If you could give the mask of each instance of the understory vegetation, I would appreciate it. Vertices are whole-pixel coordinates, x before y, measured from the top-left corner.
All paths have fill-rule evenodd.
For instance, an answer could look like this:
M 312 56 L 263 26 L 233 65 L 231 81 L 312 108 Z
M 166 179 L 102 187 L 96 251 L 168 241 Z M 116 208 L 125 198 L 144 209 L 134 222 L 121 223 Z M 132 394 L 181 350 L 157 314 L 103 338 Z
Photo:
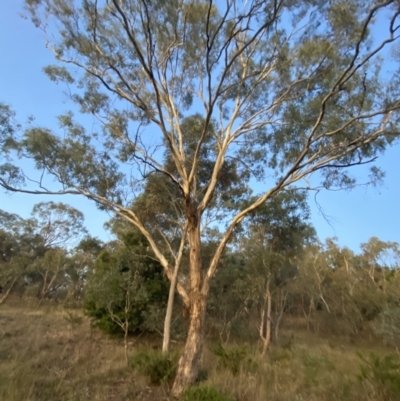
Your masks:
M 237 237 L 236 247 L 227 248 L 210 291 L 205 331 L 205 347 L 196 381 L 179 397 L 185 401 L 316 401 L 353 400 L 400 401 L 400 252 L 398 244 L 373 238 L 362 246 L 359 254 L 338 244 L 335 238 L 320 244 L 308 220 L 309 214 L 305 198 L 280 198 L 252 218 Z M 76 219 L 77 228 L 71 222 L 71 216 L 80 216 L 78 211 L 64 204 L 42 203 L 34 208 L 31 220 L 0 211 L 2 258 L 1 262 L 0 355 L 0 400 L 15 400 L 169 400 L 188 328 L 188 315 L 179 298 L 173 307 L 170 351 L 162 353 L 163 325 L 168 295 L 167 280 L 143 237 L 116 218 L 106 224 L 114 238 L 108 244 L 87 236 L 80 217 Z M 45 210 L 48 216 L 44 225 L 37 216 L 38 210 Z M 205 256 L 214 249 L 211 240 L 205 248 Z M 69 235 L 80 227 L 82 236 Z
M 183 341 L 175 344 L 171 355 L 163 355 L 159 349 L 160 339 L 156 337 L 130 338 L 129 366 L 125 365 L 123 340 L 117 337 L 110 337 L 91 325 L 89 319 L 79 310 L 67 309 L 50 301 L 43 302 L 39 310 L 30 300 L 13 297 L 0 309 L 0 399 L 7 401 L 42 401 L 46 400 L 75 401 L 131 400 L 156 401 L 168 400 L 173 372 L 176 367 L 176 354 L 183 345 Z M 282 330 L 280 341 L 272 345 L 266 358 L 260 358 L 259 349 L 256 343 L 239 345 L 235 340 L 223 346 L 211 337 L 207 340 L 199 382 L 185 393 L 181 400 L 188 401 L 356 401 L 394 401 L 400 399 L 400 357 L 394 350 L 381 344 L 376 338 L 354 341 L 344 336 L 334 336 L 322 337 L 307 331 L 304 320 L 288 319 Z

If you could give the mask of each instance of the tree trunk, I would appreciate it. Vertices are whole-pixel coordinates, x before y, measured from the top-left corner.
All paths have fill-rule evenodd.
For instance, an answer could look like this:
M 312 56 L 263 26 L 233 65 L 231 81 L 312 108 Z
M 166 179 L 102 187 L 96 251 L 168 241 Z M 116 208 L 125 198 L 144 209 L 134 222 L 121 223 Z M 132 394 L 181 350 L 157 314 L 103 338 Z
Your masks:
M 309 312 L 307 316 L 306 317 L 307 327 L 307 331 L 311 330 L 310 329 L 311 314 L 313 309 L 313 306 L 314 302 L 313 297 L 311 297 L 309 305 Z
M 265 322 L 266 306 L 267 302 L 266 301 L 266 297 L 264 300 L 264 304 L 261 311 L 260 321 L 259 334 L 260 338 L 262 339 L 264 338 L 265 328 Z
M 175 260 L 175 265 L 170 285 L 169 292 L 166 314 L 164 324 L 164 326 L 162 352 L 168 352 L 170 343 L 170 336 L 172 321 L 172 317 L 174 302 L 175 293 L 178 281 L 178 275 L 181 264 L 182 259 L 186 240 L 187 230 L 188 227 L 186 223 L 182 233 L 182 237 L 179 249 L 178 254 Z
M 129 321 L 125 321 L 124 334 L 124 348 L 126 365 L 129 366 L 128 348 L 128 341 L 129 325 Z
M 283 297 L 281 293 L 281 302 L 279 314 L 276 320 L 275 325 L 275 341 L 279 340 L 278 339 L 280 323 L 283 316 L 284 309 L 286 304 L 287 293 L 287 291 Z
M 173 397 L 180 397 L 185 390 L 196 381 L 200 365 L 202 355 L 204 340 L 204 329 L 206 306 L 208 292 L 208 288 L 203 288 L 201 245 L 200 228 L 200 217 L 199 213 L 189 211 L 188 237 L 190 250 L 190 320 L 187 338 L 183 353 L 179 361 L 177 373 L 172 390 Z
M 203 348 L 204 338 L 204 328 L 206 304 L 206 300 L 204 296 L 200 295 L 194 300 L 192 302 L 190 313 L 190 323 L 186 342 L 183 353 L 180 359 L 176 376 L 172 391 L 173 396 L 178 397 L 191 385 L 196 381 L 200 365 Z
M 128 349 L 128 344 L 129 324 L 129 316 L 131 309 L 130 294 L 130 290 L 128 285 L 126 292 L 125 307 L 124 322 L 123 326 L 124 332 L 124 340 L 125 358 L 127 366 L 129 366 Z
M 17 279 L 18 278 L 14 278 L 11 284 L 6 292 L 0 300 L 0 305 L 1 305 L 5 302 L 9 295 Z
M 271 340 L 271 309 L 272 303 L 270 289 L 270 277 L 268 277 L 267 282 L 265 298 L 266 306 L 267 304 L 266 317 L 266 321 L 265 326 L 266 328 L 265 337 L 263 337 L 263 343 L 262 356 L 265 356 L 268 350 Z
M 176 286 L 178 273 L 179 269 L 179 265 L 176 265 L 170 285 L 166 314 L 164 324 L 163 340 L 162 351 L 164 353 L 169 351 L 170 338 L 171 324 L 175 292 Z

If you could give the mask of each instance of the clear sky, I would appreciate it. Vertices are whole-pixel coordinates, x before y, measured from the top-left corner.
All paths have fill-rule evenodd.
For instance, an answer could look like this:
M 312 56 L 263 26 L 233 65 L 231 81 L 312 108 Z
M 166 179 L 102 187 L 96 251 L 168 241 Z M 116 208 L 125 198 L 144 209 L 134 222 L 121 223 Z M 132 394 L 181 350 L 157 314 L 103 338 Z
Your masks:
M 43 34 L 32 25 L 31 21 L 20 18 L 23 2 L 20 0 L 1 0 L 0 12 L 0 101 L 10 104 L 17 113 L 17 119 L 23 122 L 30 115 L 34 116 L 38 124 L 49 127 L 55 127 L 56 116 L 72 108 L 63 93 L 66 88 L 50 81 L 42 71 L 43 67 L 54 62 L 50 52 L 46 49 Z M 323 191 L 317 197 L 318 204 L 323 210 L 329 221 L 322 216 L 316 203 L 310 197 L 310 205 L 312 209 L 312 220 L 322 241 L 327 237 L 338 236 L 340 244 L 357 250 L 360 243 L 368 241 L 373 235 L 383 240 L 400 242 L 400 147 L 398 143 L 379 158 L 377 164 L 387 172 L 383 186 L 377 188 L 369 187 L 360 187 L 350 191 L 331 192 Z M 27 217 L 35 203 L 47 200 L 62 201 L 68 203 L 84 212 L 86 225 L 92 235 L 108 240 L 108 235 L 103 228 L 103 223 L 111 217 L 106 213 L 98 211 L 92 202 L 80 197 L 67 196 L 55 198 L 16 194 L 9 195 L 0 191 L 0 208 Z M 354 174 L 362 180 L 366 178 L 367 172 L 365 168 L 360 167 L 352 170 Z

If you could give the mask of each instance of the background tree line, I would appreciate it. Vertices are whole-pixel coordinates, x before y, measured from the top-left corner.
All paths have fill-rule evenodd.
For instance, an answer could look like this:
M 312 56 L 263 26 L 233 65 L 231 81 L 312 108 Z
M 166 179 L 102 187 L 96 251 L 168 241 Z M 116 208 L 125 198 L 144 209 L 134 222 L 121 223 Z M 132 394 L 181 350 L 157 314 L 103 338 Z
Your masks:
M 309 211 L 304 192 L 286 192 L 269 202 L 249 219 L 236 234 L 235 245 L 225 251 L 213 285 L 207 311 L 207 335 L 225 345 L 228 341 L 245 339 L 261 343 L 260 352 L 266 353 L 271 341 L 279 342 L 280 327 L 297 325 L 321 335 L 345 335 L 351 339 L 375 337 L 394 347 L 400 347 L 400 249 L 398 244 L 373 238 L 362 245 L 359 253 L 338 245 L 335 238 L 320 243 L 309 220 Z M 34 205 L 31 218 L 27 219 L 2 211 L 0 215 L 0 247 L 1 251 L 0 280 L 2 303 L 11 295 L 37 298 L 38 306 L 43 299 L 51 299 L 71 307 L 83 308 L 97 326 L 110 334 L 133 335 L 154 333 L 161 343 L 168 297 L 168 280 L 144 237 L 120 219 L 111 219 L 107 225 L 115 239 L 106 243 L 87 235 L 80 212 L 66 204 L 49 202 Z M 184 304 L 178 301 L 173 308 L 171 334 L 173 341 L 184 341 L 188 324 Z M 215 229 L 205 247 L 204 259 L 213 252 L 219 232 Z M 182 280 L 187 279 L 188 249 L 183 254 Z

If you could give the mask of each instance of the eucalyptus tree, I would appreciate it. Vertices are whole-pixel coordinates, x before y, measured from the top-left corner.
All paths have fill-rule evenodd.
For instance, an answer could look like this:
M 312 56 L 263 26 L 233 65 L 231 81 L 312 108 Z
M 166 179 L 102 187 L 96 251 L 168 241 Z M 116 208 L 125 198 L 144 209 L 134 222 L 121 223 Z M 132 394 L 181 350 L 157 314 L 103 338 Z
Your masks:
M 4 303 L 8 297 L 15 284 L 19 278 L 20 274 L 17 274 L 17 264 L 15 258 L 18 251 L 18 243 L 16 239 L 10 233 L 0 229 L 0 293 L 2 294 L 0 298 L 0 305 Z
M 71 305 L 79 305 L 83 300 L 84 292 L 87 281 L 87 276 L 93 269 L 97 258 L 103 249 L 104 243 L 96 237 L 86 236 L 70 251 L 69 265 L 66 271 L 68 279 L 68 291 L 66 295 L 65 303 Z
M 290 290 L 291 303 L 304 315 L 309 329 L 311 320 L 318 331 L 322 328 L 325 332 L 357 336 L 363 330 L 373 327 L 379 332 L 379 324 L 384 322 L 387 313 L 394 316 L 397 312 L 399 295 L 398 284 L 399 248 L 397 243 L 382 241 L 376 238 L 372 238 L 366 243 L 361 245 L 362 252 L 358 255 L 348 248 L 339 246 L 336 238 L 326 239 L 325 244 L 316 243 L 305 248 L 302 256 L 299 260 L 299 267 L 296 279 Z
M 16 214 L 10 213 L 0 209 L 0 285 L 4 294 L 0 300 L 0 304 L 4 303 L 11 292 L 16 290 L 16 287 L 23 288 L 24 279 L 28 272 L 28 268 L 35 259 L 43 255 L 41 244 L 41 238 L 35 234 L 32 228 L 33 221 L 30 219 L 25 220 Z
M 169 255 L 169 262 L 173 269 L 164 325 L 162 350 L 166 353 L 169 349 L 171 326 L 175 292 L 178 281 L 178 273 L 183 281 L 187 272 L 182 272 L 181 265 L 186 263 L 187 248 L 186 244 L 187 222 L 185 218 L 185 205 L 178 188 L 162 173 L 154 171 L 147 179 L 142 193 L 133 201 L 132 210 L 140 215 L 142 222 L 150 232 L 158 247 Z M 204 217 L 202 241 L 203 251 L 206 244 L 211 242 L 211 237 L 206 235 L 206 231 L 213 222 L 222 220 L 225 213 L 230 211 L 233 202 L 238 202 L 249 189 L 238 173 L 237 160 L 228 160 L 221 169 L 221 177 L 218 183 L 218 187 L 211 204 Z M 211 149 L 214 129 L 211 123 L 203 141 L 203 147 L 198 156 L 198 170 L 196 175 L 197 195 L 200 197 L 211 176 L 215 155 Z M 185 148 L 187 169 L 191 165 L 198 139 L 201 135 L 205 122 L 202 116 L 197 113 L 184 118 L 181 123 L 181 130 L 185 132 Z M 164 162 L 167 170 L 177 175 L 176 168 L 171 153 L 167 148 L 164 157 Z M 189 310 L 189 305 L 183 298 L 185 310 Z
M 76 244 L 88 233 L 84 225 L 84 216 L 82 212 L 67 204 L 60 202 L 51 202 L 41 202 L 35 205 L 32 210 L 32 220 L 33 230 L 42 238 L 43 244 L 43 248 L 66 247 Z
M 5 281 L 12 284 L 7 287 L 7 291 L 20 281 L 38 286 L 37 296 L 42 299 L 65 285 L 67 269 L 72 274 L 70 261 L 67 248 L 85 234 L 86 230 L 83 224 L 84 218 L 81 212 L 70 206 L 62 203 L 48 202 L 41 202 L 33 206 L 30 218 L 24 219 L 15 214 L 0 210 L 0 239 L 4 264 L 2 268 L 2 275 L 8 277 Z
M 241 250 L 246 261 L 248 286 L 253 294 L 253 302 L 259 306 L 261 316 L 259 328 L 259 334 L 263 344 L 261 353 L 265 356 L 272 338 L 272 324 L 274 325 L 276 338 L 278 335 L 279 325 L 282 318 L 288 293 L 288 285 L 292 279 L 296 277 L 297 269 L 296 259 L 302 259 L 303 248 L 315 239 L 315 231 L 309 222 L 310 212 L 305 191 L 282 191 L 257 209 L 250 213 L 246 226 L 246 233 L 241 242 Z M 273 302 L 275 307 L 275 318 L 273 322 L 272 312 Z
M 125 0 L 26 0 L 26 5 L 34 23 L 45 32 L 47 46 L 53 53 L 58 63 L 45 69 L 51 79 L 68 83 L 73 100 L 80 106 L 82 112 L 94 115 L 102 127 L 97 130 L 86 130 L 70 113 L 59 118 L 62 133 L 39 127 L 28 129 L 19 136 L 12 125 L 12 113 L 5 105 L 0 108 L 2 127 L 0 144 L 8 159 L 0 168 L 0 183 L 6 190 L 34 193 L 82 195 L 130 222 L 145 236 L 169 279 L 173 279 L 173 269 L 168 256 L 157 244 L 138 211 L 131 210 L 132 199 L 140 193 L 143 182 L 153 170 L 166 176 L 176 188 L 182 201 L 186 231 L 179 230 L 189 249 L 190 277 L 186 282 L 178 281 L 177 290 L 190 309 L 190 321 L 187 339 L 173 388 L 173 394 L 178 395 L 196 378 L 203 348 L 203 331 L 208 291 L 220 258 L 236 227 L 246 216 L 282 190 L 317 172 L 305 185 L 331 187 L 351 186 L 356 183 L 348 171 L 350 167 L 374 161 L 378 153 L 396 138 L 399 113 L 399 70 L 392 63 L 386 76 L 381 70 L 383 57 L 394 53 L 398 38 L 399 4 L 397 0 L 376 1 L 268 0 L 231 0 L 215 3 L 211 0 Z M 244 209 L 232 202 L 232 209 L 219 224 L 224 227 L 224 233 L 208 266 L 202 266 L 202 226 L 218 192 L 224 166 L 234 159 L 237 163 L 237 172 L 245 184 L 255 178 L 262 180 L 263 193 Z M 187 133 L 182 127 L 183 119 L 198 112 L 202 117 L 202 129 L 192 147 L 188 145 Z M 198 186 L 202 151 L 209 152 L 212 162 L 204 185 Z M 18 164 L 25 157 L 34 161 L 39 175 L 29 181 Z M 165 147 L 172 156 L 173 168 L 165 163 L 162 154 Z M 373 178 L 381 178 L 380 170 L 373 167 Z M 61 183 L 58 189 L 49 180 L 49 175 Z M 377 20 L 379 24 L 379 36 L 374 34 Z M 211 129 L 211 141 L 205 141 Z
M 35 205 L 32 210 L 30 219 L 23 220 L 25 233 L 29 232 L 37 240 L 36 256 L 29 266 L 27 270 L 34 282 L 39 284 L 38 297 L 41 299 L 48 297 L 49 295 L 66 286 L 68 279 L 67 271 L 71 272 L 72 265 L 68 253 L 68 249 L 73 245 L 78 243 L 79 239 L 85 236 L 87 232 L 84 226 L 84 217 L 81 211 L 61 202 L 51 202 L 41 202 Z

